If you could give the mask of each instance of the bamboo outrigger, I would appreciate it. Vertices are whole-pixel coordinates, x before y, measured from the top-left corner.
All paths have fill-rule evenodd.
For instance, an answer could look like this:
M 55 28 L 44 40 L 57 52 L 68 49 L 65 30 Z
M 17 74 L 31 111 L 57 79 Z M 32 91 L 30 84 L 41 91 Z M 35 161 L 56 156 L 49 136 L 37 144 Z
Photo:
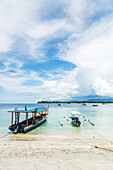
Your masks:
M 92 125 L 94 126 L 95 125 L 89 118 L 88 120 L 91 124 Z
M 48 113 L 48 109 L 46 108 L 38 108 L 27 110 L 18 110 L 18 108 L 15 108 L 15 110 L 9 111 L 7 111 L 12 113 L 11 124 L 11 126 L 9 126 L 9 130 L 20 133 L 24 133 L 29 131 L 45 122 L 47 119 Z M 19 122 L 20 116 L 20 112 L 21 114 L 25 113 L 26 115 L 26 119 L 23 121 Z M 31 113 L 32 113 L 32 117 L 29 118 L 28 114 Z M 13 118 L 14 119 L 15 116 L 15 122 L 14 122 Z
M 61 120 L 59 118 L 59 123 L 60 123 L 62 127 L 63 125 L 63 124 Z

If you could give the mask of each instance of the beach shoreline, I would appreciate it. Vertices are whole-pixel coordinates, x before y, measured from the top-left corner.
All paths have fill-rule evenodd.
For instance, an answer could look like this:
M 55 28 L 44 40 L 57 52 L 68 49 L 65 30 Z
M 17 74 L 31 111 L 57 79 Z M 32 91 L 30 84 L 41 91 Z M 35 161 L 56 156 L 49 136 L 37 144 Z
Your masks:
M 16 139 L 14 135 L 10 135 L 10 141 L 9 141 L 5 138 L 6 139 L 0 141 L 0 170 L 5 169 L 12 169 L 10 170 L 17 169 L 45 169 L 43 170 L 50 169 L 48 170 L 57 169 L 67 170 L 72 169 L 92 169 L 90 170 L 99 169 L 105 169 L 109 170 L 113 169 L 113 137 L 112 139 L 110 138 L 111 143 L 108 141 L 99 137 L 86 137 L 80 136 L 82 137 L 63 136 L 59 136 L 29 135 L 16 135 Z M 99 148 L 95 148 L 95 146 L 101 147 Z M 105 148 L 109 150 L 106 150 L 101 148 Z

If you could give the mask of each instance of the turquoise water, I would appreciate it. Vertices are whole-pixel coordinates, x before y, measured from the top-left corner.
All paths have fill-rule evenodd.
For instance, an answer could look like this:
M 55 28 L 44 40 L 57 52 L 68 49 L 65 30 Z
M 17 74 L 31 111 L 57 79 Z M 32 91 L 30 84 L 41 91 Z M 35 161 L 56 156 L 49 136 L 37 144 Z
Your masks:
M 102 135 L 113 135 L 113 104 L 104 104 L 106 105 L 99 104 L 98 107 L 93 107 L 92 104 L 88 104 L 85 106 L 80 105 L 82 104 L 63 104 L 60 106 L 51 104 L 49 108 L 49 113 L 47 121 L 39 127 L 27 133 L 26 135 L 70 135 L 68 136 L 75 135 L 90 135 L 92 132 L 94 130 L 98 132 Z M 18 107 L 18 109 L 23 109 L 25 108 L 25 104 L 0 104 L 0 135 L 3 135 L 9 132 L 8 127 L 10 125 L 11 121 L 11 113 L 6 112 L 9 110 L 13 110 L 16 107 Z M 86 119 L 89 118 L 92 122 L 96 123 L 95 124 L 94 128 L 88 121 L 82 121 L 81 127 L 76 127 L 71 124 L 71 122 L 66 119 L 63 118 L 64 116 L 69 117 L 70 115 L 70 111 L 79 111 Z M 40 107 L 44 106 L 47 107 L 47 105 L 30 104 L 26 104 L 28 109 L 31 109 L 35 107 Z M 59 120 L 60 118 L 63 123 L 63 126 L 60 125 Z M 25 117 L 21 117 L 22 120 Z M 82 120 L 84 120 L 83 117 Z

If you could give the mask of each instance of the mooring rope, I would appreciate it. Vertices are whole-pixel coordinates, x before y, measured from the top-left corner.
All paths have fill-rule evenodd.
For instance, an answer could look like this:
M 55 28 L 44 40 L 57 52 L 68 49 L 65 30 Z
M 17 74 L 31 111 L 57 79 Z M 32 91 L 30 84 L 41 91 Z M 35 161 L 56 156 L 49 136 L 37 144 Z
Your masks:
M 94 131 L 97 135 L 101 137 L 107 141 L 113 144 L 113 142 L 110 140 L 106 138 L 102 135 L 100 134 L 96 131 L 92 129 L 92 131 Z
M 0 137 L 0 139 L 1 139 L 11 134 L 13 134 L 13 132 L 8 132 L 8 133 Z
M 112 144 L 113 144 L 113 142 L 110 140 L 106 138 L 105 137 L 94 130 L 93 129 L 91 130 L 97 134 L 97 135 L 101 137 L 105 140 Z M 94 147 L 97 148 L 108 151 L 113 152 L 113 150 L 111 149 L 105 148 L 98 146 L 95 145 Z

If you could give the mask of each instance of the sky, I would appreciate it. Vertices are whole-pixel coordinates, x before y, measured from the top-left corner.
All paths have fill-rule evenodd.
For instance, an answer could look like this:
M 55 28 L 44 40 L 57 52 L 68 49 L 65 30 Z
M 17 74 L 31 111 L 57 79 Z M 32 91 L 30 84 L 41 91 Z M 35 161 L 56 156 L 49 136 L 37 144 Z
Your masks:
M 8 103 L 9 102 L 16 103 L 21 102 L 28 103 L 46 100 L 73 100 L 81 96 L 100 96 L 104 97 L 106 96 L 113 97 L 113 0 L 59 0 L 55 1 L 51 0 L 0 0 L 0 102 Z

